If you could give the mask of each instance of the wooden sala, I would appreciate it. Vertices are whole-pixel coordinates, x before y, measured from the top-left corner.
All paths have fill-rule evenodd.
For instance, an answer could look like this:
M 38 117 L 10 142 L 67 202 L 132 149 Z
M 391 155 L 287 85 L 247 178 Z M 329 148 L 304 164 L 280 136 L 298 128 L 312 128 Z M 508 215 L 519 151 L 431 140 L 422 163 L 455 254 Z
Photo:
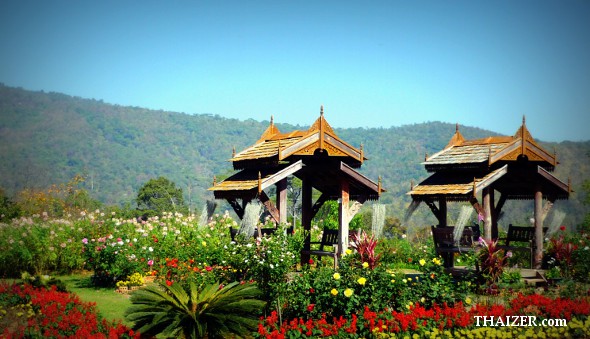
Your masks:
M 219 183 L 215 183 L 209 190 L 213 192 L 216 199 L 226 199 L 239 217 L 243 218 L 245 207 L 250 201 L 259 200 L 277 223 L 285 223 L 287 219 L 287 177 L 293 175 L 302 180 L 302 213 L 301 220 L 304 230 L 310 231 L 312 219 L 324 202 L 331 200 L 339 200 L 339 217 L 338 254 L 342 254 L 348 247 L 349 222 L 365 201 L 378 199 L 383 189 L 380 182 L 375 183 L 357 171 L 366 159 L 361 148 L 357 149 L 340 139 L 325 119 L 322 106 L 320 112 L 320 116 L 307 131 L 296 131 L 281 133 L 271 119 L 270 125 L 254 145 L 238 153 L 234 153 L 231 161 L 234 169 L 240 171 Z M 309 255 L 304 252 L 310 250 L 310 237 L 308 233 L 302 254 L 301 263 L 308 263 Z M 271 201 L 265 190 L 274 185 L 276 189 L 276 202 Z M 314 203 L 312 196 L 313 188 L 321 193 Z
M 447 227 L 447 201 L 469 201 L 483 219 L 485 239 L 498 239 L 498 218 L 502 208 L 507 200 L 534 200 L 534 221 L 535 233 L 534 256 L 534 267 L 539 268 L 542 260 L 543 242 L 543 222 L 556 199 L 568 199 L 571 191 L 569 182 L 565 183 L 556 178 L 552 173 L 558 163 L 556 156 L 543 149 L 533 138 L 527 129 L 524 116 L 522 124 L 514 136 L 497 136 L 474 140 L 465 140 L 459 131 L 458 124 L 455 133 L 446 147 L 442 150 L 425 159 L 423 163 L 427 171 L 432 174 L 408 193 L 412 197 L 414 206 L 422 202 L 428 205 L 438 220 L 439 227 Z M 477 198 L 481 194 L 482 203 Z M 496 191 L 500 194 L 496 200 Z

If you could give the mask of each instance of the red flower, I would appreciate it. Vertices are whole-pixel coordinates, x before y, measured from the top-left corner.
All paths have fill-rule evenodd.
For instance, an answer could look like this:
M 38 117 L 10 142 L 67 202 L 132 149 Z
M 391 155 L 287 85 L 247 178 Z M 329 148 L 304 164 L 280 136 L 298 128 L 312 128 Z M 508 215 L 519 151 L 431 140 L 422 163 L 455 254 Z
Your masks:
M 314 288 L 311 288 L 310 287 L 309 292 L 313 294 L 314 292 L 315 294 L 315 292 Z
M 314 262 L 314 260 L 313 259 L 309 259 L 309 261 L 308 261 L 311 266 Z
M 560 225 L 560 230 L 563 231 L 565 231 L 566 228 L 563 224 L 561 227 Z
M 312 312 L 314 310 L 315 304 L 310 304 L 307 306 L 307 310 L 310 312 Z
M 167 286 L 171 286 L 172 285 L 172 281 L 168 280 L 166 280 L 166 284 Z
M 208 271 L 212 271 L 212 267 L 210 266 L 206 266 L 206 270 Z

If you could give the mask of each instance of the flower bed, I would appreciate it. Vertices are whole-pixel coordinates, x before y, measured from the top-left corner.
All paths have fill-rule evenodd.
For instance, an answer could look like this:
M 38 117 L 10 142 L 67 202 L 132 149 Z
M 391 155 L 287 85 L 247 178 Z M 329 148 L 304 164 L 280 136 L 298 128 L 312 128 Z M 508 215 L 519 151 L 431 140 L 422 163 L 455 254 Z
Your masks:
M 78 338 L 139 338 L 139 335 L 120 323 L 109 322 L 99 316 L 93 303 L 82 302 L 77 295 L 58 291 L 54 285 L 50 288 L 36 288 L 29 285 L 11 285 L 4 283 L 0 285 L 0 336 L 6 338 L 35 337 Z
M 389 311 L 375 312 L 366 307 L 363 312 L 346 317 L 342 316 L 330 318 L 324 313 L 320 318 L 313 319 L 296 318 L 280 323 L 276 312 L 260 320 L 257 338 L 353 337 L 390 337 L 409 335 L 418 335 L 422 337 L 448 338 L 463 337 L 486 337 L 508 332 L 512 335 L 522 335 L 526 338 L 537 335 L 560 338 L 569 335 L 573 337 L 590 337 L 590 303 L 588 299 L 575 300 L 559 298 L 553 299 L 538 295 L 518 295 L 513 299 L 508 307 L 501 305 L 475 305 L 469 308 L 460 302 L 452 306 L 445 304 L 426 308 L 418 304 L 411 307 L 407 312 Z M 489 327 L 477 326 L 476 316 L 491 316 L 497 317 L 526 316 L 535 316 L 539 323 L 543 319 L 566 319 L 568 323 L 567 327 Z

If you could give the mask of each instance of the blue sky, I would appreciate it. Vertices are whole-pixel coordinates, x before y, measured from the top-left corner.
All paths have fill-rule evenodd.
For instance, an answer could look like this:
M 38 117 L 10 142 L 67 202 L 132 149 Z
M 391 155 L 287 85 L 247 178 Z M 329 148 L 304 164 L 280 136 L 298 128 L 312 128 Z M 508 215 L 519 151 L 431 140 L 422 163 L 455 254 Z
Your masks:
M 533 136 L 544 141 L 590 140 L 590 1 L 219 1 L 62 1 L 3 0 L 0 4 L 0 83 L 32 90 L 52 91 L 119 104 L 189 113 L 214 113 L 229 118 L 267 120 L 273 115 L 276 122 L 309 125 L 318 116 L 320 105 L 324 104 L 326 117 L 333 127 L 386 127 L 433 121 L 441 121 L 484 128 L 503 134 L 513 134 L 520 125 L 523 114 Z

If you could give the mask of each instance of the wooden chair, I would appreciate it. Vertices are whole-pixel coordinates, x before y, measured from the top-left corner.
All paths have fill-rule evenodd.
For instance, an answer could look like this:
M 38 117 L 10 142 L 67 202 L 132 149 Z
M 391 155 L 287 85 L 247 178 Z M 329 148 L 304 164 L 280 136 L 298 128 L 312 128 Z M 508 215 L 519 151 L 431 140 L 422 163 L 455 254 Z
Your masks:
M 325 228 L 323 231 L 322 237 L 320 242 L 310 242 L 310 246 L 313 245 L 319 245 L 319 249 L 302 250 L 300 254 L 307 254 L 311 256 L 317 256 L 319 261 L 320 257 L 324 256 L 328 256 L 334 258 L 334 268 L 336 269 L 338 266 L 338 255 L 337 251 L 338 247 L 338 230 L 331 230 Z M 331 247 L 334 249 L 331 251 L 326 249 L 326 247 Z
M 499 244 L 498 247 L 504 250 L 505 252 L 510 251 L 516 251 L 525 252 L 529 253 L 530 259 L 530 266 L 532 269 L 534 262 L 535 236 L 535 227 L 525 226 L 516 226 L 509 224 L 507 235 L 505 238 L 500 238 L 497 240 L 505 242 L 503 244 Z M 543 235 L 547 232 L 548 227 L 543 227 Z M 519 245 L 514 243 L 521 243 Z
M 456 242 L 454 238 L 454 227 L 450 226 L 444 227 L 439 227 L 431 226 L 435 251 L 437 255 L 440 255 L 443 259 L 445 268 L 450 268 L 454 266 L 454 253 L 462 253 L 474 251 L 475 246 L 474 237 L 474 231 L 469 227 L 465 227 L 459 240 Z

